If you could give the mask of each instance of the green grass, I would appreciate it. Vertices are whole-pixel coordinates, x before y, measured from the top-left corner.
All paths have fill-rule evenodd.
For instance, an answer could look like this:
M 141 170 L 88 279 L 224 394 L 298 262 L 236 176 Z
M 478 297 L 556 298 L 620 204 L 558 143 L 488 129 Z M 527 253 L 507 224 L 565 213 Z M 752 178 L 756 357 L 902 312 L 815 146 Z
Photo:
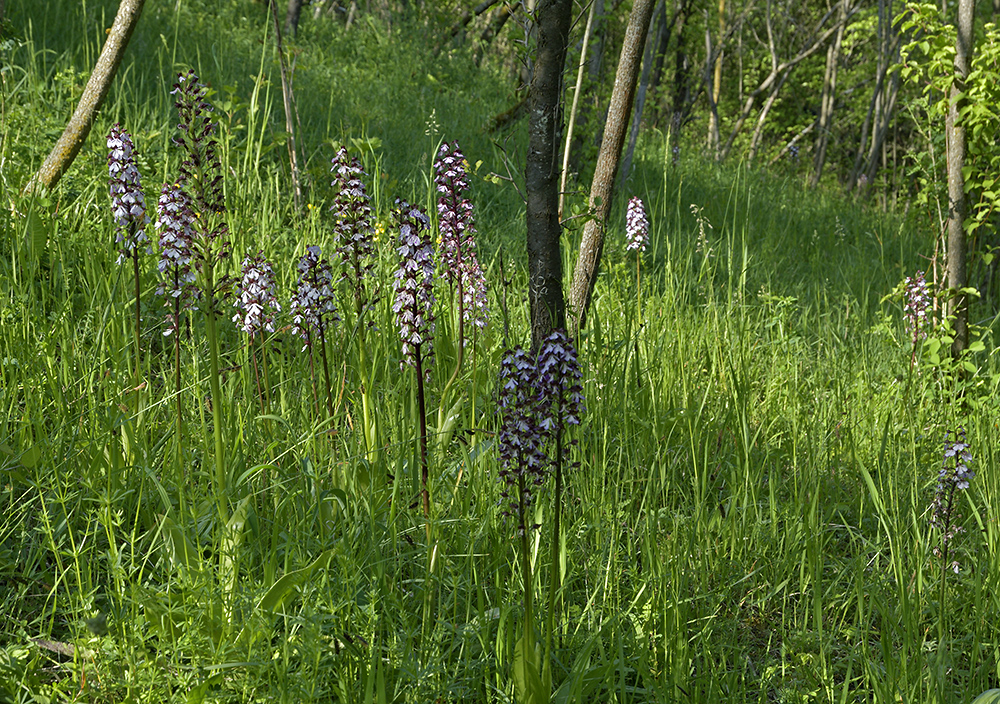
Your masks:
M 447 289 L 439 289 L 437 360 L 430 387 L 435 570 L 429 570 L 414 443 L 416 423 L 412 372 L 399 370 L 400 349 L 390 308 L 395 257 L 388 214 L 394 197 L 429 202 L 429 161 L 439 139 L 457 139 L 479 175 L 505 172 L 502 153 L 481 127 L 510 100 L 500 76 L 473 72 L 462 55 L 430 57 L 424 28 L 360 26 L 348 36 L 331 24 L 305 22 L 297 43 L 296 89 L 312 208 L 300 219 L 291 206 L 277 68 L 260 3 L 151 3 L 92 137 L 54 195 L 33 201 L 18 194 L 71 111 L 116 2 L 10 8 L 14 41 L 3 44 L 0 257 L 0 701 L 497 701 L 513 700 L 513 648 L 523 629 L 514 526 L 498 514 L 495 379 L 505 342 L 500 299 L 509 306 L 511 346 L 528 336 L 522 206 L 512 186 L 475 178 L 473 197 L 494 317 L 445 402 L 453 426 L 438 426 L 440 393 L 456 359 Z M 1000 556 L 997 370 L 990 327 L 975 372 L 959 383 L 946 367 L 922 363 L 912 378 L 899 305 L 881 299 L 918 267 L 931 239 L 901 216 L 878 214 L 833 193 L 804 191 L 797 179 L 685 159 L 674 169 L 660 134 L 643 138 L 628 192 L 646 199 L 653 237 L 643 265 L 641 328 L 636 304 L 635 261 L 623 253 L 624 201 L 617 204 L 588 330 L 579 345 L 588 405 L 563 506 L 565 586 L 557 602 L 553 679 L 560 701 L 956 702 L 1000 684 Z M 336 415 L 317 414 L 308 359 L 286 332 L 269 339 L 273 404 L 262 412 L 244 336 L 221 322 L 225 521 L 217 506 L 206 336 L 197 316 L 183 350 L 184 463 L 175 463 L 173 359 L 151 256 L 143 260 L 144 387 L 132 391 L 130 271 L 115 264 L 103 136 L 116 120 L 134 135 L 149 203 L 177 166 L 170 87 L 176 70 L 190 65 L 217 91 L 234 257 L 262 247 L 275 267 L 285 304 L 295 280 L 294 264 L 309 243 L 332 250 L 328 164 L 336 141 L 365 159 L 378 217 L 388 226 L 371 279 L 381 291 L 367 345 L 380 450 L 366 458 L 354 328 L 345 323 L 331 334 Z M 960 575 L 949 575 L 943 604 L 929 511 L 945 430 L 967 428 L 977 476 L 961 498 Z M 534 572 L 539 605 L 550 575 L 547 512 L 540 511 Z M 580 232 L 571 228 L 563 246 L 569 272 Z M 439 132 L 424 134 L 433 110 Z

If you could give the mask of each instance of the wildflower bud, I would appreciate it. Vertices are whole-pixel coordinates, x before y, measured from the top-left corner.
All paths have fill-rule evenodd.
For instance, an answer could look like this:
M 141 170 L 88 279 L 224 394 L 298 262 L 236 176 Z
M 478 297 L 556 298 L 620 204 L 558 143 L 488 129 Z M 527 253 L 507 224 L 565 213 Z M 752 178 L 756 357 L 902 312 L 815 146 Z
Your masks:
M 537 382 L 544 419 L 542 425 L 550 435 L 560 432 L 570 425 L 579 425 L 581 416 L 585 409 L 581 382 L 582 376 L 574 346 L 562 330 L 555 330 L 543 343 L 539 352 Z
M 187 153 L 179 167 L 181 184 L 191 193 L 194 208 L 199 211 L 221 213 L 225 210 L 222 182 L 223 174 L 217 143 L 214 135 L 215 127 L 211 119 L 212 107 L 207 101 L 208 90 L 193 71 L 180 73 L 171 94 L 175 96 L 175 104 L 179 117 L 179 134 L 173 141 Z

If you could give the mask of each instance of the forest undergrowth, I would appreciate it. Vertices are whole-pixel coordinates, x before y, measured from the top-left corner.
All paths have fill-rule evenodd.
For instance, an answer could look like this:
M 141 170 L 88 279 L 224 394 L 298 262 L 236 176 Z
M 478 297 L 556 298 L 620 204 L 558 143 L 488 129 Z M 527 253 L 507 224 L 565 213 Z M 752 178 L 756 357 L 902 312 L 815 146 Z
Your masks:
M 97 53 L 115 2 L 12 8 L 0 50 L 0 229 L 0 701 L 465 702 L 543 701 L 560 701 L 960 702 L 1000 685 L 1000 484 L 998 375 L 993 317 L 985 303 L 974 309 L 976 342 L 959 361 L 947 358 L 948 330 L 937 318 L 934 287 L 919 287 L 935 237 L 914 213 L 884 213 L 832 190 L 807 191 L 802 173 L 713 164 L 688 145 L 676 163 L 665 134 L 646 132 L 614 212 L 589 322 L 557 376 L 583 402 L 577 416 L 537 442 L 562 477 L 558 491 L 547 463 L 537 475 L 519 474 L 500 377 L 529 335 L 520 166 L 523 124 L 498 137 L 484 129 L 509 99 L 500 67 L 473 71 L 459 51 L 433 55 L 419 29 L 302 25 L 295 83 L 307 198 L 297 213 L 291 195 L 278 69 L 262 8 L 253 4 L 159 3 L 148 8 L 94 132 L 55 193 L 30 195 L 21 191 L 61 130 Z M 116 124 L 111 165 L 122 196 L 140 175 L 145 215 L 112 214 L 108 137 Z M 626 200 L 642 199 L 650 228 L 645 250 L 626 250 Z M 472 213 L 477 233 L 458 260 L 448 258 L 449 226 Z M 520 380 L 525 417 L 544 412 L 542 383 Z M 583 223 L 569 219 L 562 254 L 569 273 Z M 188 231 L 188 254 L 164 233 Z

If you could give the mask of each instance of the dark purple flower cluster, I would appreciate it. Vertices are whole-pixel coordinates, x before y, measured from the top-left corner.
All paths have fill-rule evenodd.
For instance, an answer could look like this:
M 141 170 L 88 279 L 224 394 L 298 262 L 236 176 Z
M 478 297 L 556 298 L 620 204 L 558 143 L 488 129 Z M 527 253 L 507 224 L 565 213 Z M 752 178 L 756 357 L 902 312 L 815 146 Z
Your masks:
M 320 247 L 314 245 L 308 247 L 305 255 L 301 256 L 298 266 L 299 275 L 295 292 L 290 303 L 290 311 L 293 321 L 293 333 L 301 337 L 304 342 L 303 351 L 311 346 L 319 338 L 323 337 L 330 323 L 339 321 L 334 301 L 332 268 L 328 260 L 322 256 Z
M 649 238 L 649 224 L 642 200 L 637 197 L 632 197 L 628 203 L 626 217 L 626 251 L 638 250 L 645 251 Z
M 175 185 L 163 184 L 157 207 L 158 218 L 154 226 L 160 231 L 159 244 L 161 252 L 157 267 L 164 279 L 157 289 L 157 294 L 168 297 L 164 304 L 171 308 L 186 309 L 199 293 L 194 285 L 195 273 L 192 269 L 192 245 L 194 216 L 191 210 L 189 195 Z M 168 316 L 168 327 L 164 335 L 176 332 L 179 324 L 172 309 Z
M 519 346 L 506 354 L 501 363 L 498 399 L 501 426 L 498 435 L 499 456 L 501 464 L 500 478 L 504 486 L 501 493 L 505 505 L 502 510 L 505 515 L 519 516 L 519 503 L 530 506 L 533 488 L 542 484 L 556 458 L 550 455 L 552 446 L 568 426 L 578 425 L 585 409 L 580 370 L 575 349 L 563 331 L 557 330 L 546 339 L 535 360 Z M 519 531 L 528 527 L 519 524 Z
M 472 202 L 464 196 L 469 187 L 465 166 L 465 159 L 456 142 L 450 145 L 446 142 L 441 147 L 437 160 L 434 165 L 436 187 L 439 194 L 438 202 L 439 228 L 441 239 L 441 254 L 447 278 L 451 284 L 459 287 L 462 294 L 462 318 L 480 328 L 487 326 L 488 310 L 485 279 L 476 255 L 475 230 Z
M 904 312 L 908 330 L 911 334 L 913 343 L 915 344 L 926 337 L 926 329 L 927 315 L 931 302 L 930 292 L 923 271 L 918 271 L 914 277 L 906 277 L 904 284 Z
M 107 139 L 110 195 L 112 199 L 112 208 L 116 226 L 116 241 L 119 247 L 118 265 L 128 258 L 136 255 L 136 247 L 147 240 L 144 226 L 150 222 L 146 213 L 144 195 L 141 189 L 140 176 L 135 162 L 133 141 L 129 133 L 121 129 L 120 125 L 116 123 L 112 128 Z
M 192 71 L 180 73 L 171 95 L 175 95 L 175 104 L 180 120 L 178 126 L 180 133 L 173 141 L 187 153 L 179 167 L 181 185 L 190 193 L 195 210 L 206 212 L 222 213 L 225 209 L 222 187 L 223 172 L 219 156 L 214 124 L 210 116 L 213 108 L 207 101 L 207 88 Z
M 280 312 L 281 308 L 275 294 L 276 285 L 272 268 L 263 255 L 263 251 L 254 256 L 247 256 L 242 263 L 242 279 L 236 290 L 237 296 L 234 306 L 241 310 L 233 316 L 232 320 L 246 333 L 253 336 L 262 331 L 274 332 L 274 312 Z
M 543 417 L 542 426 L 551 437 L 571 425 L 580 425 L 580 419 L 585 409 L 583 391 L 581 383 L 582 375 L 578 362 L 575 348 L 562 330 L 555 330 L 544 342 L 539 352 L 537 382 L 540 398 L 543 405 Z
M 964 428 L 960 428 L 951 440 L 950 433 L 946 433 L 944 445 L 943 462 L 938 474 L 938 480 L 931 506 L 931 524 L 941 532 L 941 546 L 934 549 L 934 554 L 939 557 L 947 554 L 951 541 L 962 529 L 958 522 L 961 517 L 955 506 L 957 493 L 968 489 L 975 474 L 968 466 L 971 461 L 971 456 Z M 948 567 L 958 574 L 959 566 L 957 560 L 953 560 Z
M 364 276 L 371 270 L 373 263 L 369 261 L 374 251 L 374 245 L 371 202 L 361 177 L 366 175 L 357 157 L 349 158 L 345 147 L 341 147 L 332 160 L 332 171 L 335 176 L 332 184 L 338 191 L 331 209 L 335 215 L 335 231 L 338 241 L 337 251 L 340 256 L 344 270 L 342 278 L 350 280 L 354 288 L 359 314 L 365 303 L 364 286 Z
M 543 425 L 545 419 L 540 410 L 536 363 L 520 346 L 506 354 L 501 362 L 498 401 L 501 425 L 498 434 L 499 457 L 501 465 L 499 473 L 503 486 L 501 493 L 503 503 L 502 514 L 510 516 L 519 516 L 522 502 L 526 510 L 532 503 L 533 489 L 544 482 L 549 462 L 544 449 L 547 433 Z M 522 532 L 528 528 L 519 518 L 518 530 Z
M 392 307 L 397 316 L 404 358 L 400 365 L 408 364 L 417 367 L 417 354 L 426 362 L 434 356 L 432 342 L 434 330 L 433 306 L 434 302 L 433 286 L 434 276 L 433 247 L 430 236 L 429 219 L 421 209 L 397 199 L 394 214 L 399 227 L 398 252 L 401 265 L 394 275 L 395 300 Z M 422 363 L 424 373 L 429 373 L 430 364 Z

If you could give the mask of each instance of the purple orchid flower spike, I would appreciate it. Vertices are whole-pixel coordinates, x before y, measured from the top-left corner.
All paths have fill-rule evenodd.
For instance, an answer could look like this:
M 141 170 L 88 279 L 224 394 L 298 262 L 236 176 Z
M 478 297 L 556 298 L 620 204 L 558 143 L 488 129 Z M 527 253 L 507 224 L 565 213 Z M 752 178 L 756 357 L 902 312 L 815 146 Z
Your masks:
M 466 161 L 456 141 L 450 145 L 446 142 L 441 146 L 438 157 L 434 165 L 435 175 L 434 181 L 439 194 L 438 203 L 439 228 L 441 239 L 441 255 L 448 281 L 461 290 L 461 319 L 481 329 L 488 324 L 488 305 L 486 295 L 486 282 L 476 254 L 475 229 L 472 203 L 465 195 L 469 185 L 465 167 Z
M 501 362 L 499 378 L 498 405 L 500 413 L 500 429 L 498 433 L 498 450 L 500 462 L 499 478 L 503 485 L 501 492 L 502 502 L 501 513 L 518 518 L 518 531 L 522 533 L 530 528 L 523 519 L 533 500 L 533 489 L 544 482 L 549 464 L 544 448 L 548 435 L 543 418 L 539 412 L 540 402 L 535 361 L 520 346 L 506 354 Z
M 274 332 L 274 313 L 282 310 L 275 294 L 276 285 L 273 271 L 269 263 L 263 256 L 262 251 L 253 256 L 248 255 L 244 260 L 242 266 L 242 278 L 236 289 L 237 296 L 234 306 L 240 309 L 232 319 L 243 331 L 253 337 L 263 331 Z
M 291 300 L 290 309 L 293 320 L 293 333 L 301 337 L 304 343 L 302 350 L 309 348 L 325 331 L 331 322 L 340 321 L 334 302 L 332 269 L 327 259 L 323 257 L 320 247 L 313 245 L 307 248 L 306 254 L 301 257 L 298 266 L 299 276 L 295 292 Z
M 399 228 L 397 251 L 400 257 L 400 267 L 394 274 L 395 284 L 395 300 L 392 307 L 397 317 L 404 358 L 400 365 L 421 366 L 424 374 L 429 374 L 433 350 L 434 319 L 433 306 L 435 298 L 433 292 L 434 271 L 433 248 L 430 236 L 429 219 L 421 209 L 397 199 L 395 215 Z
M 134 145 L 130 134 L 123 130 L 117 122 L 112 128 L 107 139 L 110 195 L 112 199 L 112 209 L 116 227 L 116 241 L 119 247 L 118 265 L 128 258 L 137 256 L 136 248 L 147 240 L 144 227 L 151 221 L 146 213 L 144 194 L 141 189 L 140 175 L 135 162 Z
M 341 279 L 349 281 L 354 290 L 357 313 L 361 314 L 367 301 L 365 291 L 365 277 L 373 268 L 374 238 L 371 203 L 362 178 L 366 175 L 358 158 L 349 158 L 346 148 L 342 147 L 333 158 L 331 170 L 334 174 L 333 185 L 338 191 L 331 209 L 334 213 L 337 242 L 337 251 L 341 259 L 343 271 Z
M 952 434 L 946 433 L 944 444 L 943 461 L 931 506 L 931 525 L 940 531 L 940 545 L 933 549 L 935 556 L 940 557 L 947 568 L 957 573 L 961 570 L 957 560 L 948 561 L 952 540 L 963 530 L 959 523 L 961 516 L 957 509 L 956 503 L 959 493 L 968 489 L 975 472 L 968 467 L 972 459 L 964 427 Z
M 646 216 L 644 205 L 641 199 L 633 196 L 628 203 L 626 217 L 626 251 L 645 251 L 649 241 L 649 222 Z

